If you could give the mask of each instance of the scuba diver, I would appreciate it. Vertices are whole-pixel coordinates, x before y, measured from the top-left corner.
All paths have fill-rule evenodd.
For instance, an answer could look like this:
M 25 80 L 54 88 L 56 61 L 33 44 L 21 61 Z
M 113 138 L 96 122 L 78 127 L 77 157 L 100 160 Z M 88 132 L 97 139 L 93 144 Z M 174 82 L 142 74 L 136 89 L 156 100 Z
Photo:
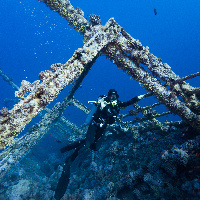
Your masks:
M 60 151 L 63 153 L 70 150 L 74 149 L 73 154 L 66 158 L 62 173 L 57 186 L 54 196 L 56 200 L 60 200 L 64 195 L 68 186 L 69 182 L 70 174 L 70 169 L 73 162 L 77 157 L 82 152 L 89 148 L 92 150 L 96 151 L 99 149 L 104 138 L 104 135 L 107 124 L 113 124 L 116 120 L 118 114 L 121 109 L 133 104 L 137 102 L 142 99 L 144 95 L 137 96 L 126 102 L 122 102 L 118 100 L 119 96 L 115 89 L 110 89 L 107 96 L 101 95 L 97 100 L 92 102 L 96 104 L 89 114 L 89 119 L 86 119 L 86 121 L 89 126 L 87 131 L 86 138 L 68 145 L 69 146 L 63 147 Z

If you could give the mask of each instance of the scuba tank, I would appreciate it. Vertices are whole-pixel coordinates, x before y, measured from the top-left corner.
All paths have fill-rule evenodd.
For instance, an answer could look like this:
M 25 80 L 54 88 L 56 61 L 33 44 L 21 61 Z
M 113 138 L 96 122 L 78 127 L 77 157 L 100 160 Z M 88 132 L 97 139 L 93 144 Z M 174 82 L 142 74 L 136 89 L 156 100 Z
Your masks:
M 92 119 L 92 118 L 94 114 L 97 110 L 97 106 L 95 105 L 94 105 L 93 106 L 85 121 L 85 124 L 88 125 L 91 123 Z
M 107 102 L 105 100 L 106 96 L 103 95 L 101 96 L 96 100 L 98 101 L 88 101 L 88 103 L 90 103 L 94 104 L 92 108 L 85 121 L 85 124 L 88 125 L 90 124 L 93 118 L 94 113 L 96 112 L 98 107 L 99 107 L 101 111 L 107 104 Z

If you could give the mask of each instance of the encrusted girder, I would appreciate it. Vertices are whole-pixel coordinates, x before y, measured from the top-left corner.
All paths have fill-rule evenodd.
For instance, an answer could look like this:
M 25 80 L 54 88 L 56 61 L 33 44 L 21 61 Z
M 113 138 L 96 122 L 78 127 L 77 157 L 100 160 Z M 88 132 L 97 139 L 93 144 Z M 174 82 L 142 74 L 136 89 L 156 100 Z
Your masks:
M 114 29 L 110 25 L 113 21 L 108 21 L 106 25 L 101 27 L 99 31 L 100 34 L 95 34 L 83 47 L 76 50 L 72 58 L 68 60 L 66 64 L 58 64 L 51 66 L 52 70 L 47 70 L 39 73 L 39 78 L 41 82 L 38 80 L 31 84 L 27 81 L 23 81 L 19 91 L 16 92 L 16 96 L 21 97 L 19 103 L 15 105 L 12 110 L 8 111 L 1 110 L 0 117 L 0 124 L 1 122 L 0 130 L 1 132 L 0 149 L 10 144 L 14 136 L 18 135 L 32 119 L 34 117 L 48 104 L 56 98 L 63 88 L 72 83 L 74 79 L 81 75 L 83 71 L 85 66 L 93 62 L 99 54 L 103 47 L 104 47 L 114 39 Z M 26 97 L 23 95 L 30 93 Z
M 165 87 L 154 77 L 146 70 L 142 67 L 136 62 L 134 62 L 125 54 L 120 45 L 116 42 L 110 44 L 104 49 L 106 54 L 113 62 L 117 64 L 118 68 L 120 68 L 124 71 L 129 74 L 135 79 L 140 82 L 143 87 L 148 91 L 151 91 L 159 100 L 160 101 L 165 104 L 170 111 L 177 114 L 188 123 L 194 127 L 198 128 L 199 130 L 200 126 L 200 116 L 191 111 L 191 109 L 183 102 L 171 91 Z
M 87 27 L 89 27 L 89 23 L 88 22 L 84 17 L 84 13 L 79 7 L 75 8 L 71 5 L 70 1 L 66 0 L 39 0 L 40 2 L 44 2 L 49 8 L 59 13 L 59 15 L 66 19 L 69 23 L 70 26 L 74 26 L 77 31 L 83 34 L 85 33 Z

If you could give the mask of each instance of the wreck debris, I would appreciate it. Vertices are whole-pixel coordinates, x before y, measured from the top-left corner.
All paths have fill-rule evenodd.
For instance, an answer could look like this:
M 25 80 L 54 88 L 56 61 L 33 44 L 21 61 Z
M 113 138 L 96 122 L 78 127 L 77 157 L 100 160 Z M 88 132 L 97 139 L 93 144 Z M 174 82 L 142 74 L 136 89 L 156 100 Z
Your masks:
M 87 28 L 89 27 L 89 23 L 88 22 L 84 17 L 84 12 L 79 8 L 75 8 L 71 5 L 70 1 L 66 0 L 48 0 L 42 1 L 44 0 L 38 0 L 38 1 L 46 3 L 47 6 L 51 9 L 59 13 L 59 15 L 66 19 L 69 23 L 70 26 L 74 26 L 77 31 L 83 34 L 85 33 Z
M 197 73 L 189 75 L 175 81 L 173 84 L 180 83 L 189 79 L 191 79 L 197 76 L 200 76 L 200 72 L 197 72 Z
M 9 145 L 14 136 L 18 135 L 31 120 L 34 117 L 61 92 L 61 90 L 72 82 L 76 78 L 81 75 L 84 69 L 87 65 L 91 65 L 95 60 L 102 48 L 113 39 L 110 35 L 109 25 L 110 27 L 110 20 L 106 25 L 101 27 L 101 35 L 98 35 L 89 40 L 84 46 L 76 51 L 71 59 L 69 59 L 67 63 L 58 67 L 54 67 L 53 71 L 47 70 L 43 72 L 40 72 L 39 77 L 42 82 L 38 80 L 31 84 L 27 81 L 23 81 L 19 90 L 15 93 L 17 97 L 21 97 L 20 102 L 14 106 L 12 110 L 5 116 L 1 115 L 2 118 L 1 123 L 0 132 L 1 130 L 1 140 L 0 149 L 7 145 Z M 27 97 L 23 96 L 29 92 L 30 92 Z M 100 38 L 104 38 L 103 42 Z
M 131 42 L 126 41 L 126 38 L 122 38 L 127 42 L 125 43 L 120 43 L 124 45 L 119 46 L 119 39 L 118 43 L 114 43 L 109 45 L 105 50 L 106 55 L 115 63 L 117 64 L 118 68 L 120 68 L 124 71 L 131 75 L 133 79 L 135 79 L 140 82 L 145 89 L 152 92 L 161 102 L 165 104 L 170 111 L 175 113 L 182 117 L 187 122 L 196 128 L 200 128 L 200 117 L 197 112 L 197 114 L 191 111 L 191 109 L 185 105 L 185 103 L 180 100 L 176 95 L 176 94 L 171 91 L 165 87 L 152 75 L 135 61 L 124 53 L 123 51 L 130 52 L 128 48 L 123 44 L 131 44 Z M 168 76 L 164 68 L 164 64 L 157 58 L 158 63 L 154 65 L 160 65 L 158 69 L 154 70 L 154 68 L 150 68 L 153 74 L 155 72 L 157 76 L 162 78 L 162 80 L 168 82 L 170 78 L 171 80 L 178 79 L 180 78 L 172 72 L 168 66 Z M 149 58 L 147 55 L 144 56 L 146 60 L 145 63 L 143 62 L 142 64 L 148 64 L 151 60 L 151 53 Z M 135 41 L 132 45 L 140 45 L 140 43 Z M 117 33 L 120 35 L 121 38 L 121 33 Z M 144 58 L 141 56 L 141 60 Z M 155 55 L 153 59 L 156 59 Z M 169 77 L 171 73 L 172 77 Z M 162 73 L 162 69 L 163 71 L 165 73 Z M 134 52 L 134 48 L 132 51 Z M 142 55 L 143 49 L 141 53 Z M 197 100 L 197 104 L 199 103 Z M 150 66 L 152 65 L 147 65 Z
M 191 86 L 183 81 L 180 86 L 177 83 L 175 88 L 173 82 L 180 79 L 171 69 L 167 64 L 162 63 L 162 61 L 149 52 L 149 47 L 143 47 L 139 41 L 134 39 L 119 26 L 112 17 L 104 26 L 96 25 L 99 27 L 97 31 L 84 45 L 83 48 L 77 50 L 69 61 L 65 65 L 52 66 L 52 71 L 47 70 L 39 74 L 39 78 L 42 82 L 38 80 L 31 84 L 27 81 L 23 81 L 19 91 L 16 92 L 16 96 L 21 97 L 20 102 L 13 107 L 6 116 L 1 115 L 1 125 L 0 130 L 2 131 L 1 142 L 1 148 L 9 144 L 13 137 L 23 130 L 26 124 L 30 122 L 33 117 L 55 98 L 64 87 L 72 82 L 77 77 L 81 74 L 85 66 L 94 61 L 99 55 L 101 51 L 107 55 L 111 60 L 117 64 L 118 68 L 122 68 L 126 72 L 130 74 L 133 78 L 140 82 L 145 89 L 152 92 L 161 102 L 165 104 L 170 111 L 175 113 L 182 117 L 188 123 L 197 128 L 200 128 L 200 117 L 198 114 L 199 101 L 195 94 L 187 95 L 187 99 L 184 91 L 191 90 Z M 66 8 L 64 9 L 73 26 L 76 26 L 79 21 L 82 21 L 83 16 L 79 14 L 75 15 L 73 8 L 69 2 L 65 1 Z M 52 9 L 60 13 L 63 2 L 54 0 L 55 1 L 47 1 L 47 5 Z M 163 81 L 174 89 L 171 90 L 162 85 L 158 79 L 153 76 L 157 75 Z M 139 65 L 140 63 L 146 66 L 150 72 Z M 181 101 L 177 96 L 182 96 L 186 102 Z M 80 24 L 86 28 L 86 22 Z M 23 96 L 30 91 L 27 97 Z M 132 56 L 129 56 L 125 53 L 128 53 Z M 88 32 L 92 31 L 93 29 L 88 30 Z
M 14 83 L 11 78 L 10 78 L 4 74 L 2 70 L 0 70 L 0 75 L 5 81 L 9 83 L 9 86 L 10 84 L 12 88 L 17 91 L 19 90 L 19 87 L 15 84 Z
M 26 134 L 20 138 L 13 140 L 9 147 L 4 150 L 4 151 L 0 153 L 0 181 L 6 173 L 18 162 L 22 159 L 30 152 L 33 147 L 39 143 L 39 142 L 51 128 L 58 128 L 61 133 L 57 135 L 59 135 L 59 140 L 61 137 L 64 142 L 67 135 L 63 136 L 66 132 L 66 127 L 62 131 L 62 123 L 73 130 L 76 134 L 70 135 L 68 140 L 75 141 L 79 138 L 85 136 L 85 131 L 79 128 L 64 117 L 62 114 L 65 108 L 71 103 L 76 106 L 80 109 L 87 114 L 89 113 L 89 109 L 86 107 L 73 97 L 74 94 L 79 87 L 83 78 L 89 71 L 90 67 L 87 67 L 84 72 L 79 78 L 79 79 L 74 82 L 73 87 L 68 96 L 64 99 L 62 103 L 56 103 L 52 109 L 45 108 L 46 114 L 42 118 L 40 122 L 35 124 L 32 128 L 28 130 Z M 5 116 L 8 111 L 5 107 L 4 110 Z M 12 160 L 12 162 L 9 161 Z
M 71 103 L 78 107 L 86 113 L 90 110 L 73 98 L 74 91 L 79 88 L 81 80 L 87 75 L 87 71 L 92 65 L 95 60 L 102 54 L 104 54 L 121 69 L 132 76 L 132 78 L 140 82 L 141 84 L 149 93 L 154 95 L 160 101 L 156 104 L 145 108 L 135 105 L 136 110 L 134 114 L 141 112 L 145 118 L 141 119 L 137 118 L 130 123 L 133 129 L 133 123 L 140 122 L 150 119 L 150 121 L 158 126 L 163 126 L 156 118 L 163 115 L 171 113 L 177 114 L 188 124 L 192 126 L 196 129 L 200 129 L 200 105 L 199 100 L 200 88 L 191 86 L 185 82 L 189 78 L 193 78 L 199 76 L 199 72 L 195 75 L 182 78 L 182 79 L 171 70 L 170 66 L 149 52 L 149 47 L 145 47 L 137 40 L 133 38 L 119 26 L 112 17 L 105 25 L 101 25 L 100 17 L 94 15 L 90 16 L 92 22 L 88 22 L 84 17 L 84 13 L 78 8 L 73 8 L 69 1 L 55 0 L 39 0 L 46 3 L 49 8 L 56 11 L 64 18 L 68 20 L 70 25 L 75 27 L 84 37 L 84 46 L 76 51 L 72 57 L 67 63 L 63 64 L 56 63 L 51 66 L 51 70 L 47 70 L 39 73 L 39 79 L 32 83 L 26 81 L 22 81 L 21 86 L 15 94 L 21 98 L 18 104 L 14 105 L 12 111 L 4 108 L 0 111 L 0 150 L 13 142 L 12 152 L 2 156 L 8 164 L 2 163 L 1 167 L 6 173 L 5 168 L 9 169 L 17 160 L 13 158 L 25 155 L 31 148 L 47 131 L 52 125 L 62 128 L 58 123 L 57 119 L 71 128 L 80 135 L 85 133 L 62 116 L 63 110 Z M 19 134 L 30 121 L 48 104 L 55 99 L 62 89 L 73 82 L 76 77 L 77 81 L 68 97 L 61 103 L 56 104 L 52 111 L 48 110 L 49 116 L 45 115 L 35 130 L 21 138 L 13 140 L 15 136 Z M 156 113 L 150 109 L 161 104 L 165 104 L 169 111 L 161 114 Z M 14 157 L 14 153 L 18 152 L 16 144 L 22 144 L 19 151 L 23 154 L 18 154 Z M 32 139 L 31 144 L 27 144 L 26 136 L 29 139 L 30 134 Z M 71 140 L 75 140 L 76 136 L 72 136 Z M 121 122 L 125 127 L 127 123 Z

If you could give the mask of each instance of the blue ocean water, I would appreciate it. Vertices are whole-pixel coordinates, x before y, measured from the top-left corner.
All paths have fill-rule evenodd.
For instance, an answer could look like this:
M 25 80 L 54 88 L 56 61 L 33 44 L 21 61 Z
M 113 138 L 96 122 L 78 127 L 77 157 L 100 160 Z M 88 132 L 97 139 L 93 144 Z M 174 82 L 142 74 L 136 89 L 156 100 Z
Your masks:
M 88 21 L 90 14 L 100 15 L 103 25 L 112 17 L 134 38 L 138 39 L 145 46 L 149 46 L 150 52 L 170 65 L 173 71 L 181 77 L 200 71 L 200 24 L 200 0 L 175 1 L 141 0 L 97 0 L 71 0 L 72 6 L 82 8 Z M 79 33 L 69 26 L 66 20 L 37 0 L 8 0 L 1 2 L 0 22 L 0 68 L 8 77 L 12 78 L 14 83 L 20 86 L 22 80 L 33 82 L 38 79 L 38 74 L 42 71 L 50 69 L 51 64 L 67 62 L 72 56 L 75 50 L 83 46 L 83 39 Z M 126 169 L 124 163 L 131 168 L 126 170 L 132 175 L 139 172 L 142 164 L 146 163 L 149 171 L 158 184 L 159 191 L 162 195 L 167 187 L 171 188 L 171 192 L 163 194 L 170 198 L 171 193 L 179 193 L 174 184 L 175 179 L 179 179 L 179 185 L 183 183 L 181 192 L 187 190 L 189 195 L 194 195 L 194 191 L 199 192 L 199 183 L 197 179 L 199 163 L 195 162 L 185 170 L 181 168 L 177 169 L 182 172 L 176 176 L 172 176 L 176 169 L 176 163 L 166 162 L 169 166 L 169 171 L 159 174 L 162 170 L 153 167 L 160 166 L 156 159 L 167 155 L 173 145 L 179 145 L 188 140 L 183 137 L 185 133 L 187 139 L 187 129 L 182 133 L 174 127 L 168 135 L 161 135 L 152 131 L 141 135 L 135 134 L 134 140 L 132 134 L 123 134 L 122 138 L 109 138 L 107 144 L 103 145 L 103 150 L 95 153 L 97 166 L 101 166 L 109 172 L 108 176 L 116 176 L 113 180 L 121 179 L 121 173 Z M 12 191 L 16 192 L 13 186 L 18 185 L 18 180 L 30 181 L 31 186 L 26 195 L 31 198 L 40 199 L 48 193 L 55 191 L 55 184 L 58 178 L 53 176 L 51 184 L 47 176 L 58 174 L 58 165 L 62 166 L 67 154 L 61 154 L 59 149 L 67 144 L 53 136 L 57 130 L 51 129 L 46 137 L 31 151 L 29 155 L 14 167 L 0 185 L 0 200 L 3 196 L 2 192 L 9 196 Z M 121 101 L 126 101 L 137 95 L 147 93 L 138 82 L 131 80 L 129 76 L 120 70 L 104 56 L 100 56 L 97 60 L 75 95 L 80 102 L 91 108 L 87 101 L 96 99 L 100 94 L 106 94 L 110 88 L 114 88 L 118 91 Z M 15 99 L 14 90 L 0 76 L 0 109 L 5 106 L 12 108 L 13 103 L 5 104 L 4 99 Z M 81 170 L 71 177 L 73 181 L 79 175 L 79 184 L 82 180 L 83 188 L 95 187 L 95 181 L 91 175 L 91 165 L 88 164 L 87 170 L 80 175 Z M 65 117 L 78 125 L 83 125 L 86 115 L 71 105 L 64 113 Z M 50 109 L 56 102 L 61 101 L 68 95 L 71 84 L 49 105 Z M 188 81 L 192 86 L 199 86 L 200 76 Z M 153 97 L 142 101 L 140 105 L 148 105 L 157 100 Z M 179 119 L 179 117 L 171 115 L 160 119 L 169 121 Z M 31 127 L 41 117 L 35 117 L 27 127 Z M 70 188 L 79 189 L 79 185 L 74 181 Z M 132 144 L 132 140 L 139 146 L 137 151 Z M 187 160 L 186 152 L 181 158 Z M 157 111 L 162 112 L 166 108 L 162 107 Z M 184 182 L 188 174 L 190 181 Z M 145 187 L 140 191 L 148 193 Z M 98 186 L 98 196 L 102 190 Z M 118 158 L 117 162 L 113 164 L 114 158 Z M 193 142 L 188 142 L 188 149 Z M 108 181 L 103 179 L 106 187 Z M 195 156 L 193 151 L 189 156 Z M 147 157 L 151 162 L 145 162 Z M 23 193 L 25 186 L 19 192 Z M 155 160 L 148 158 L 152 155 Z M 149 179 L 146 173 L 144 178 Z M 133 108 L 129 106 L 126 111 Z M 197 160 L 200 155 L 196 153 Z M 130 167 L 127 163 L 135 165 Z M 157 9 L 157 15 L 153 12 Z M 167 186 L 168 181 L 172 183 Z M 113 172 L 110 164 L 113 165 Z M 178 148 L 174 151 L 182 150 Z M 108 185 L 112 186 L 111 181 Z M 126 189 L 122 192 L 127 193 Z M 164 182 L 162 187 L 162 178 Z M 162 177 L 166 174 L 166 178 Z
M 105 24 L 109 18 L 113 17 L 132 37 L 138 39 L 145 46 L 149 46 L 150 52 L 170 65 L 173 71 L 182 77 L 200 71 L 200 53 L 199 49 L 200 43 L 200 28 L 199 24 L 200 18 L 200 1 L 196 0 L 177 1 L 139 0 L 126 0 L 122 1 L 116 0 L 101 0 L 97 1 L 85 0 L 71 0 L 73 7 L 79 7 L 85 12 L 85 16 L 89 21 L 89 15 L 92 14 L 100 15 L 103 24 Z M 9 0 L 1 2 L 1 8 L 0 17 L 1 21 L 0 32 L 0 68 L 7 76 L 13 78 L 14 83 L 20 86 L 22 80 L 27 80 L 32 82 L 38 79 L 39 72 L 50 69 L 50 65 L 54 63 L 65 63 L 73 54 L 76 49 L 82 47 L 83 43 L 82 37 L 79 33 L 69 26 L 67 21 L 51 10 L 42 3 L 35 0 L 29 1 L 23 0 L 19 1 Z M 101 94 L 106 94 L 110 88 L 114 88 L 118 91 L 121 101 L 126 101 L 137 95 L 146 93 L 146 91 L 139 86 L 138 82 L 130 80 L 129 76 L 121 71 L 113 64 L 103 56 L 98 58 L 87 77 L 83 82 L 82 86 L 74 96 L 84 104 L 90 107 L 87 103 L 88 100 L 94 100 Z M 4 107 L 4 98 L 14 98 L 14 90 L 0 76 L 0 95 L 1 99 L 0 104 L 0 108 Z M 65 112 L 70 113 L 70 119 L 78 124 L 83 124 L 85 116 L 74 109 Z M 68 86 L 58 97 L 54 102 L 62 100 L 67 94 L 71 86 Z M 195 86 L 199 86 L 200 78 L 198 77 L 188 82 Z M 157 9 L 157 15 L 154 14 L 154 9 Z

